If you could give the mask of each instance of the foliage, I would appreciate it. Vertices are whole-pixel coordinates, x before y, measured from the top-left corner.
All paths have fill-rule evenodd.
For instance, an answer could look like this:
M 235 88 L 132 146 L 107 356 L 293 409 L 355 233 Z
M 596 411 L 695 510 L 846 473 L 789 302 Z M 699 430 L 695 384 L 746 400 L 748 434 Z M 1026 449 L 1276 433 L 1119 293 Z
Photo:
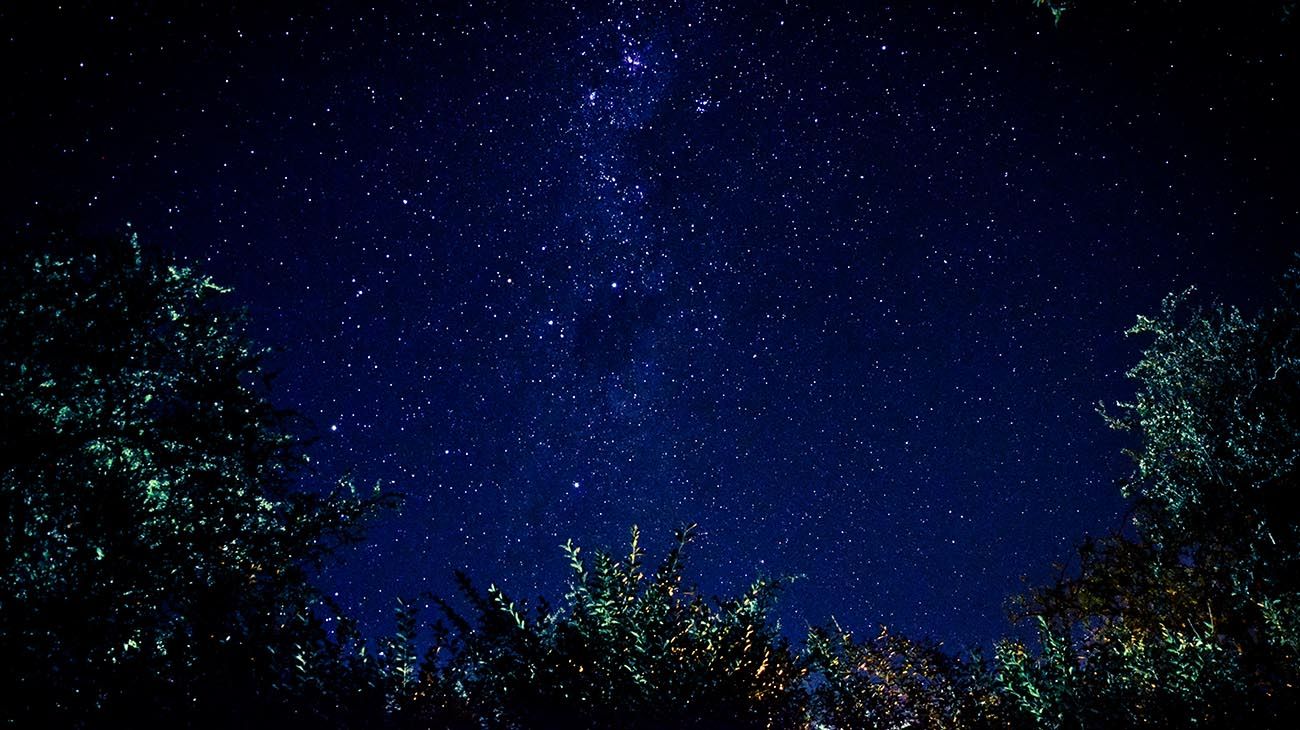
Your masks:
M 990 663 L 886 631 L 862 642 L 836 624 L 809 630 L 804 652 L 794 651 L 769 615 L 785 580 L 760 579 L 736 598 L 709 601 L 684 579 L 684 555 L 695 528 L 681 529 L 662 564 L 648 571 L 636 527 L 624 557 L 563 545 L 571 571 L 568 590 L 558 608 L 540 599 L 534 609 L 460 576 L 468 613 L 445 602 L 426 651 L 414 603 L 398 603 L 395 634 L 372 643 L 308 584 L 308 572 L 336 547 L 358 538 L 361 520 L 387 498 L 356 495 L 346 483 L 327 496 L 294 490 L 307 461 L 289 415 L 272 407 L 262 353 L 245 337 L 243 316 L 225 305 L 226 290 L 131 243 L 85 245 L 67 254 L 18 249 L 0 253 L 0 559 L 0 648 L 10 700 L 0 712 L 5 723 L 80 726 L 126 721 L 216 727 L 294 724 L 428 728 L 1064 728 L 1285 727 L 1300 711 L 1300 502 L 1295 499 L 1300 442 L 1300 273 L 1289 273 L 1280 303 L 1251 318 L 1224 306 L 1190 309 L 1184 292 L 1129 330 L 1150 340 L 1134 370 L 1135 398 L 1103 414 L 1109 426 L 1134 434 L 1133 475 L 1122 483 L 1134 506 L 1135 532 L 1083 542 L 1077 570 L 1018 599 L 1013 614 L 1031 622 L 1037 645 L 1003 640 Z
M 258 696 L 274 705 L 292 688 L 306 689 L 307 645 L 325 638 L 304 573 L 336 545 L 357 539 L 360 521 L 382 499 L 357 496 L 345 485 L 326 497 L 289 488 L 306 460 L 287 414 L 271 407 L 262 356 L 244 334 L 244 317 L 225 303 L 226 290 L 189 270 L 145 253 L 133 237 L 129 242 L 18 247 L 0 254 L 0 514 L 0 651 L 5 656 L 6 720 L 64 725 L 114 716 L 200 718 L 215 724 L 258 709 Z
M 554 609 L 544 602 L 533 612 L 509 599 L 493 585 L 484 594 L 463 579 L 464 592 L 475 612 L 469 619 L 443 602 L 446 618 L 457 629 L 456 639 L 445 638 L 421 669 L 410 712 L 420 717 L 446 717 L 448 710 L 467 712 L 486 728 L 562 727 L 567 728 L 707 727 L 777 728 L 801 726 L 804 716 L 803 669 L 767 615 L 782 581 L 758 580 L 739 597 L 711 604 L 683 581 L 683 553 L 695 533 L 692 527 L 680 531 L 665 561 L 648 577 L 644 570 L 638 531 L 633 527 L 631 549 L 623 560 L 599 551 L 587 561 L 571 542 L 564 545 L 572 571 L 564 608 Z M 438 653 L 451 654 L 440 663 Z
M 915 641 L 882 628 L 876 639 L 859 643 L 835 621 L 828 627 L 810 629 L 806 652 L 811 671 L 818 680 L 812 684 L 812 714 L 820 728 L 928 728 L 946 730 L 996 726 L 1000 711 L 1000 699 L 990 691 L 991 681 L 981 660 L 963 662 L 930 643 Z
M 1289 26 L 1296 16 L 1296 0 L 1270 0 L 1265 3 L 1250 3 L 1233 6 L 1211 3 L 1189 3 L 1183 0 L 1128 0 L 1124 3 L 1100 3 L 1096 0 L 1079 2 L 1074 0 L 1034 0 L 1034 8 L 1045 8 L 1052 14 L 1052 22 L 1059 27 L 1068 10 L 1078 9 L 1078 14 L 1115 9 L 1115 5 L 1120 5 L 1124 17 L 1129 19 L 1142 13 L 1151 13 L 1163 23 L 1172 23 L 1180 19 L 1185 22 L 1191 19 L 1192 24 L 1219 29 L 1234 22 L 1257 31 L 1264 27 L 1271 30 Z
M 1158 316 L 1141 317 L 1129 333 L 1151 338 L 1140 361 L 1129 374 L 1137 383 L 1135 399 L 1104 415 L 1111 427 L 1136 434 L 1139 444 L 1129 452 L 1136 470 L 1122 485 L 1134 502 L 1136 539 L 1116 536 L 1082 545 L 1078 574 L 1031 592 L 1018 606 L 1019 615 L 1034 617 L 1041 650 L 1036 656 L 1014 642 L 999 649 L 1000 685 L 1024 722 L 1035 727 L 1079 727 L 1095 724 L 1123 727 L 1235 726 L 1247 720 L 1261 726 L 1281 726 L 1300 709 L 1300 622 L 1300 514 L 1295 497 L 1300 440 L 1300 280 L 1294 270 L 1288 274 L 1280 303 L 1251 318 L 1221 305 L 1188 311 L 1187 292 L 1165 298 Z
M 1059 25 L 1062 16 L 1069 6 L 1069 4 L 1060 0 L 1034 0 L 1034 7 L 1046 8 L 1050 11 L 1053 17 L 1054 24 Z
M 1148 8 L 1153 5 L 1162 7 L 1168 10 L 1207 11 L 1221 19 L 1235 14 L 1248 15 L 1253 13 L 1257 16 L 1261 14 L 1270 22 L 1285 24 L 1290 22 L 1296 15 L 1296 0 L 1274 0 L 1245 8 L 1233 8 L 1228 12 L 1224 12 L 1223 7 L 1212 3 L 1188 3 L 1181 0 L 1162 0 L 1156 3 L 1139 0 L 1131 0 L 1127 4 L 1131 11 Z M 1074 8 L 1078 4 L 1072 0 L 1033 0 L 1034 7 L 1047 9 L 1052 15 L 1054 24 L 1059 25 L 1067 10 Z M 1085 8 L 1107 8 L 1107 3 L 1085 2 L 1081 4 Z M 1252 20 L 1257 21 L 1261 18 L 1253 16 Z
M 1300 500 L 1296 500 L 1297 460 L 1300 456 L 1300 313 L 1296 308 L 1297 282 L 1293 271 L 1284 303 L 1247 320 L 1238 310 L 1218 306 L 1183 316 L 1184 295 L 1167 297 L 1157 317 L 1141 317 L 1129 333 L 1152 338 L 1139 364 L 1129 373 L 1139 384 L 1134 402 L 1121 404 L 1121 414 L 1107 417 L 1112 427 L 1140 434 L 1140 447 L 1130 452 L 1136 466 L 1134 476 L 1126 482 L 1126 494 L 1137 499 L 1141 531 L 1167 556 L 1175 555 L 1212 575 L 1222 590 L 1249 602 L 1300 589 L 1296 577 L 1300 562 Z
M 998 680 L 1008 704 L 1012 726 L 1042 728 L 1118 727 L 1122 728 L 1231 727 L 1250 714 L 1249 679 L 1241 670 L 1238 651 L 1215 635 L 1215 625 L 1208 623 L 1198 629 L 1175 630 L 1164 626 L 1155 631 L 1132 627 L 1121 617 L 1086 626 L 1076 635 L 1053 626 L 1040 616 L 1035 620 L 1040 651 L 1034 656 L 1021 642 L 1005 641 L 997 646 Z
M 1017 622 L 1030 618 L 1044 623 L 1053 632 L 1068 632 L 1071 626 L 1083 625 L 1100 618 L 1122 617 L 1126 625 L 1134 630 L 1157 632 L 1174 621 L 1182 629 L 1194 629 L 1208 609 L 1205 602 L 1209 589 L 1205 575 L 1193 566 L 1176 561 L 1164 562 L 1150 542 L 1135 540 L 1117 534 L 1101 538 L 1086 538 L 1078 549 L 1079 565 L 1077 575 L 1068 575 L 1064 566 L 1057 566 L 1061 574 L 1052 585 L 1032 587 L 1027 594 L 1013 599 L 1011 603 L 1011 618 Z

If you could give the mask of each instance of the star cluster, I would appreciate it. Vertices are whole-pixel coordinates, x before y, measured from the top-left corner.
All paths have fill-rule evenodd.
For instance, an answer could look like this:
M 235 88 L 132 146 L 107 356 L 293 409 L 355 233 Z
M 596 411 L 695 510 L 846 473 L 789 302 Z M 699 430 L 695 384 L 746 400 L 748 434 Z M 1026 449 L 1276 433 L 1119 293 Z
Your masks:
M 11 166 L 3 220 L 11 232 L 58 224 L 135 231 L 235 287 L 281 372 L 277 392 L 316 424 L 321 480 L 343 473 L 407 494 L 403 509 L 375 524 L 371 541 L 325 575 L 344 606 L 380 626 L 398 596 L 454 593 L 453 568 L 521 595 L 560 595 L 563 540 L 617 548 L 634 522 L 657 548 L 682 523 L 702 524 L 693 570 L 705 590 L 723 593 L 759 573 L 801 576 L 786 596 L 785 620 L 890 626 L 959 644 L 986 641 L 1004 631 L 1001 605 L 1025 575 L 1041 580 L 1083 534 L 1118 528 L 1125 506 L 1112 482 L 1127 469 L 1092 404 L 1124 395 L 1123 372 L 1138 350 L 1119 333 L 1166 292 L 1193 283 L 1243 303 L 1282 266 L 1297 224 L 1296 196 L 1281 196 L 1297 143 L 1286 140 L 1292 59 L 1216 36 L 1186 47 L 1180 29 L 1121 14 L 1062 26 L 1012 2 L 842 8 L 814 3 L 611 3 L 602 4 L 398 3 L 292 11 L 271 3 L 182 11 L 175 8 L 1 10 L 7 67 L 19 70 L 5 97 L 4 145 Z

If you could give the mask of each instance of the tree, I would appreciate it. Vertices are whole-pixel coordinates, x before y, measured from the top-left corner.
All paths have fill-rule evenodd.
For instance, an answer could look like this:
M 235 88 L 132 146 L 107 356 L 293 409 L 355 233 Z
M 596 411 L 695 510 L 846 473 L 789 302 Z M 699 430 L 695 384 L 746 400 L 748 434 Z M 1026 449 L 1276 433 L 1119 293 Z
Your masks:
M 405 714 L 425 719 L 469 716 L 469 726 L 497 728 L 715 728 L 801 728 L 805 719 L 804 669 L 767 616 L 781 581 L 758 580 L 741 596 L 712 605 L 683 581 L 683 551 L 693 538 L 694 528 L 680 530 L 666 560 L 648 577 L 644 571 L 638 531 L 633 527 L 631 550 L 623 560 L 599 551 L 588 562 L 570 542 L 564 546 L 572 571 L 565 607 L 556 610 L 544 602 L 531 612 L 492 586 L 483 594 L 463 578 L 462 585 L 475 614 L 470 619 L 443 602 L 444 612 L 455 633 L 446 633 L 419 671 L 402 674 L 421 677 L 408 692 Z
M 1295 268 L 1287 274 L 1279 302 L 1251 318 L 1223 305 L 1190 310 L 1186 293 L 1166 297 L 1157 316 L 1141 317 L 1128 334 L 1151 338 L 1138 364 L 1128 373 L 1137 385 L 1134 399 L 1103 415 L 1111 427 L 1135 434 L 1134 473 L 1121 484 L 1134 505 L 1136 536 L 1086 542 L 1081 549 L 1079 573 L 1031 592 L 1018 609 L 1035 620 L 1042 652 L 1032 657 L 1021 644 L 1005 643 L 999 651 L 1002 689 L 1032 727 L 1078 727 L 1099 722 L 1118 727 L 1234 726 L 1247 720 L 1260 726 L 1282 726 L 1300 707 L 1300 509 L 1296 504 L 1300 455 L 1300 276 Z
M 999 726 L 1001 708 L 984 664 L 976 656 L 965 662 L 944 652 L 939 646 L 907 638 L 884 628 L 873 640 L 859 641 L 833 621 L 831 626 L 811 628 L 807 641 L 809 672 L 818 679 L 812 685 L 812 714 L 818 726 L 829 729 L 866 727 L 883 729 L 926 728 L 933 730 L 959 730 Z
M 361 520 L 385 498 L 355 495 L 345 484 L 327 496 L 291 488 L 305 466 L 304 440 L 294 432 L 290 414 L 272 407 L 262 351 L 246 338 L 244 315 L 227 305 L 227 291 L 201 275 L 145 252 L 133 236 L 129 242 L 45 242 L 0 253 L 0 595 L 0 655 L 4 655 L 5 720 L 73 725 L 93 717 L 98 725 L 115 716 L 229 724 L 245 712 L 252 717 L 306 686 L 307 656 L 319 656 L 325 636 L 305 573 L 337 545 L 358 539 Z
M 1238 651 L 1215 634 L 1215 627 L 1210 622 L 1195 630 L 1164 627 L 1155 631 L 1130 625 L 1122 616 L 1059 629 L 1041 618 L 1035 620 L 1039 651 L 1033 655 L 1020 641 L 1002 641 L 997 650 L 997 681 L 1011 728 L 1080 729 L 1092 727 L 1131 728 L 1237 727 L 1246 724 L 1279 727 L 1282 715 L 1271 713 L 1252 694 L 1249 674 L 1243 671 Z
M 1131 451 L 1135 472 L 1125 483 L 1125 494 L 1135 499 L 1140 534 L 1151 542 L 1161 565 L 1192 567 L 1205 582 L 1205 595 L 1244 642 L 1249 627 L 1267 627 L 1269 615 L 1290 625 L 1276 624 L 1267 641 L 1294 644 L 1300 626 L 1294 623 L 1300 588 L 1300 410 L 1300 279 L 1295 268 L 1287 276 L 1281 302 L 1251 318 L 1222 305 L 1185 313 L 1186 294 L 1167 297 L 1158 316 L 1141 318 L 1129 333 L 1152 338 L 1140 362 L 1129 374 L 1139 382 L 1135 399 L 1107 418 L 1112 427 L 1138 434 L 1140 446 Z

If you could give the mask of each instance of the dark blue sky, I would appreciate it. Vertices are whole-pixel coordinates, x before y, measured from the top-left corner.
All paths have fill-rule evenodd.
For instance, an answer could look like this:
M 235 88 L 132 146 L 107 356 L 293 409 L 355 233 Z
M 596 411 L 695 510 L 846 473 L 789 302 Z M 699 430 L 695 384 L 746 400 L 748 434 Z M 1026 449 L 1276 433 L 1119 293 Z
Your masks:
M 518 596 L 563 595 L 562 541 L 621 549 L 634 522 L 658 556 L 678 524 L 701 523 L 692 572 L 707 593 L 732 592 L 758 574 L 800 574 L 781 611 L 788 626 L 829 619 L 866 630 L 881 622 L 961 646 L 1006 632 L 1001 606 L 1025 576 L 1042 581 L 1083 535 L 1118 528 L 1124 507 L 1113 481 L 1128 469 L 1093 405 L 1127 393 L 1122 374 L 1139 352 L 1120 332 L 1168 292 L 1194 283 L 1209 296 L 1250 304 L 1286 264 L 1297 229 L 1295 71 L 1293 24 L 1220 27 L 1240 20 L 1099 2 L 1069 12 L 1060 29 L 1028 1 L 980 3 L 390 3 L 291 10 L 279 3 L 46 7 L 0 13 L 7 81 L 2 112 L 5 230 L 127 230 L 234 286 L 261 341 L 276 348 L 279 399 L 316 423 L 322 478 L 345 471 L 410 496 L 325 578 L 346 606 L 379 628 L 399 596 L 452 593 L 454 568 Z

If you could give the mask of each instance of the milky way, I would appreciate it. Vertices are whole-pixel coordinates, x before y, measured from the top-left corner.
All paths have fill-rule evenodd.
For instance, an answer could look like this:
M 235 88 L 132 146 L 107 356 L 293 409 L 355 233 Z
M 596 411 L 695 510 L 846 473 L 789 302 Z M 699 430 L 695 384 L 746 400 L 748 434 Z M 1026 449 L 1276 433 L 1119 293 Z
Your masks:
M 563 540 L 618 549 L 635 522 L 656 552 L 681 523 L 701 523 L 692 572 L 707 593 L 727 593 L 759 574 L 801 576 L 784 598 L 783 620 L 891 626 L 958 644 L 984 642 L 1005 631 L 1001 604 L 1027 577 L 1045 579 L 1080 537 L 1122 525 L 1120 436 L 1106 432 L 1093 404 L 1125 395 L 1123 373 L 1139 352 L 1120 332 L 1168 291 L 1188 286 L 1247 304 L 1285 264 L 1298 217 L 1286 170 L 1295 169 L 1294 61 L 1262 37 L 1240 44 L 1230 30 L 1190 32 L 1159 17 L 1069 11 L 1060 29 L 1027 1 L 839 8 L 816 4 L 616 3 L 557 6 L 405 3 L 293 13 L 268 3 L 211 10 L 0 10 L 11 85 L 5 92 L 6 230 L 131 231 L 234 286 L 260 340 L 275 347 L 279 397 L 314 422 L 321 483 L 343 473 L 408 495 L 324 580 L 346 608 L 381 628 L 397 597 L 453 593 L 455 568 L 521 596 L 562 596 Z

